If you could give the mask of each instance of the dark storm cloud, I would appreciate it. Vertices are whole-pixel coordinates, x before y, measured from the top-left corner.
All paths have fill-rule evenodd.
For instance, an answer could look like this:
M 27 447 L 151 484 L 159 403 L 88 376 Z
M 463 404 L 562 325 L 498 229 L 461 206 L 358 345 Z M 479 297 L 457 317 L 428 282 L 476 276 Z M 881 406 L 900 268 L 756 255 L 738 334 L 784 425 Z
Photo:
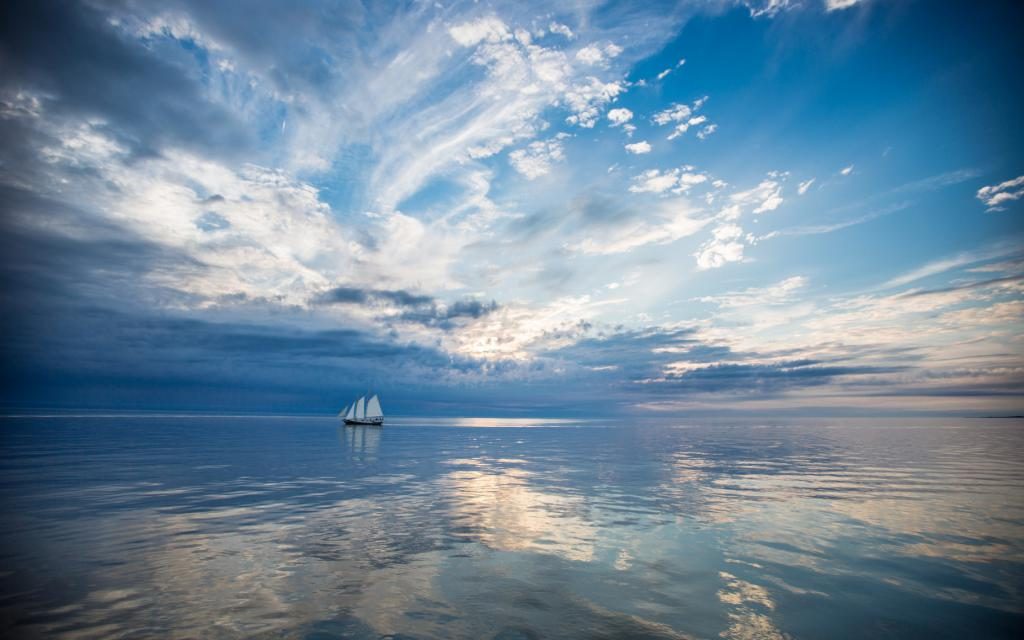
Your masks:
M 321 304 L 376 304 L 389 303 L 396 306 L 405 307 L 413 307 L 433 304 L 435 300 L 431 296 L 416 294 L 403 290 L 392 290 L 366 289 L 354 287 L 340 286 L 329 290 L 319 296 L 316 301 Z
M 621 331 L 582 339 L 570 346 L 546 354 L 601 371 L 608 370 L 604 378 L 634 388 L 635 392 L 660 396 L 684 393 L 712 393 L 725 392 L 742 395 L 770 395 L 789 390 L 824 385 L 841 376 L 848 377 L 865 376 L 902 371 L 900 367 L 878 367 L 847 365 L 840 361 L 795 358 L 767 364 L 749 362 L 762 358 L 761 354 L 735 352 L 726 346 L 707 344 L 700 341 L 692 328 Z M 682 360 L 697 367 L 683 373 L 666 373 L 665 365 Z M 786 354 L 771 354 L 777 358 Z
M 111 22 L 111 17 L 83 3 L 53 0 L 15 1 L 0 3 L 0 91 L 8 97 L 25 91 L 40 96 L 47 117 L 88 117 L 103 123 L 98 126 L 136 153 L 157 154 L 167 144 L 201 148 L 217 154 L 242 152 L 252 141 L 240 122 L 230 112 L 206 98 L 201 77 L 156 55 L 140 43 L 124 37 Z M 5 146 L 25 135 L 9 129 L 3 132 Z
M 325 411 L 369 385 L 381 390 L 400 384 L 410 400 L 430 394 L 424 389 L 449 375 L 478 373 L 482 364 L 388 335 L 344 326 L 311 328 L 289 325 L 289 320 L 302 321 L 303 313 L 273 304 L 274 314 L 249 322 L 218 319 L 209 313 L 165 311 L 161 309 L 194 308 L 197 301 L 178 291 L 160 287 L 146 276 L 208 268 L 172 249 L 144 241 L 127 230 L 98 221 L 87 225 L 88 213 L 22 190 L 3 188 L 0 195 L 21 221 L 38 217 L 71 225 L 40 226 L 11 223 L 10 215 L 0 218 L 0 406 L 32 406 L 119 407 L 198 410 L 212 408 L 235 410 Z M 423 321 L 480 316 L 491 306 L 472 301 L 437 308 L 433 298 L 402 291 L 370 292 L 411 311 L 423 311 Z M 222 303 L 260 306 L 260 302 L 240 296 Z M 364 298 L 354 293 L 339 291 L 336 297 Z
M 458 320 L 479 318 L 496 310 L 498 306 L 494 300 L 488 303 L 473 299 L 459 300 L 447 305 L 442 304 L 432 296 L 417 294 L 403 290 L 366 289 L 348 286 L 334 287 L 316 297 L 314 303 L 322 304 L 361 305 L 371 307 L 398 307 L 404 310 L 397 317 L 404 321 L 447 329 L 453 328 Z
M 69 304 L 76 301 L 87 301 L 92 305 L 108 303 L 126 307 L 137 303 L 142 276 L 147 273 L 206 269 L 205 265 L 184 253 L 149 241 L 126 229 L 67 203 L 50 199 L 22 189 L 0 186 L 0 200 L 4 207 L 4 215 L 0 219 L 0 286 L 4 309 L 22 308 L 29 310 L 42 304 Z M 151 290 L 152 295 L 165 296 L 172 292 Z M 43 219 L 49 224 L 35 224 Z
M 444 329 L 450 329 L 457 325 L 457 321 L 468 319 L 477 319 L 495 311 L 499 307 L 493 299 L 489 304 L 474 299 L 457 301 L 447 306 L 439 306 L 435 303 L 403 312 L 399 317 L 405 321 L 414 322 L 428 326 L 434 326 Z
M 65 312 L 43 331 L 21 330 L 5 347 L 0 404 L 103 405 L 102 398 L 114 398 L 128 388 L 140 402 L 148 398 L 154 407 L 167 407 L 172 397 L 178 408 L 232 407 L 234 394 L 243 394 L 264 409 L 267 401 L 259 396 L 260 391 L 288 399 L 287 410 L 324 410 L 323 399 L 356 390 L 372 380 L 416 386 L 418 380 L 433 380 L 441 370 L 473 369 L 473 362 L 452 363 L 451 358 L 435 349 L 383 339 L 355 329 L 312 330 L 284 326 L 218 322 L 143 312 L 131 313 L 102 308 L 79 307 L 71 313 Z M 192 396 L 178 399 L 177 394 L 187 388 Z
M 746 364 L 741 362 L 711 365 L 674 376 L 667 376 L 666 380 L 653 385 L 654 390 L 665 392 L 693 392 L 708 393 L 727 392 L 740 395 L 770 395 L 790 390 L 818 386 L 830 383 L 837 377 L 862 376 L 904 371 L 904 367 L 884 367 L 834 364 L 817 360 L 794 360 L 768 364 Z

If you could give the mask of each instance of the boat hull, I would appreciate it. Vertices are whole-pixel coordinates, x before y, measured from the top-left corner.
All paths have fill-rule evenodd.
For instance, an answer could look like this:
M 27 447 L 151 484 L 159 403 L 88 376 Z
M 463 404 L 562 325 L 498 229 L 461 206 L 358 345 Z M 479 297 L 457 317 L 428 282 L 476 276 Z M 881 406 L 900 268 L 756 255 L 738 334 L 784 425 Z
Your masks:
M 361 419 L 343 419 L 345 425 L 372 426 L 383 426 L 383 417 L 379 418 Z

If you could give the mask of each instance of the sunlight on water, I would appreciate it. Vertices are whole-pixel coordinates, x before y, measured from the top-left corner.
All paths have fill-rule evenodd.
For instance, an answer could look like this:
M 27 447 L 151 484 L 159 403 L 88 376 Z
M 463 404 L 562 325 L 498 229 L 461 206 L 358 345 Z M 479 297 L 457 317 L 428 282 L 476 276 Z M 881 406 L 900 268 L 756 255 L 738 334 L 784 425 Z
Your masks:
M 1024 424 L 989 420 L 958 423 L 813 422 L 775 426 L 493 420 L 489 419 L 404 420 L 384 428 L 344 428 L 327 419 L 63 417 L 2 419 L 2 554 L 0 630 L 5 637 L 273 637 L 573 638 L 854 638 L 1017 637 L 1024 628 L 1024 470 L 1020 465 Z

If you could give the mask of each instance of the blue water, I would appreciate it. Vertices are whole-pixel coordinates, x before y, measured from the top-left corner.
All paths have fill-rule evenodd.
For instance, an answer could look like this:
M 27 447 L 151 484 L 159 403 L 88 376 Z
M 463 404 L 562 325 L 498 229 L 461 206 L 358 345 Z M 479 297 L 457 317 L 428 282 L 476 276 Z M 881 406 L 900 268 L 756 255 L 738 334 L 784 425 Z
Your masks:
M 98 417 L 0 418 L 0 636 L 9 637 L 88 638 L 144 637 L 469 638 L 1024 638 L 1024 423 L 1007 421 L 804 421 L 782 425 L 672 422 L 394 421 L 384 428 L 346 428 L 322 418 Z

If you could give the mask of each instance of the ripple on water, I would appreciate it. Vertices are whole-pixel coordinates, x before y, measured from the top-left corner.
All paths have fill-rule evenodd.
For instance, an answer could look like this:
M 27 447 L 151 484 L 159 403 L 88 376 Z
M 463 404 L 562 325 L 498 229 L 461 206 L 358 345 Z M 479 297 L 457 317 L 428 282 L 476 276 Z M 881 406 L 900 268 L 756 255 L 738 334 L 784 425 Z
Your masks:
M 0 523 L 3 557 L 0 632 L 12 637 L 249 637 L 253 636 L 482 638 L 573 637 L 745 638 L 822 637 L 1015 637 L 1022 628 L 1024 568 L 1024 479 L 1021 425 L 939 424 L 935 429 L 886 424 L 745 426 L 571 424 L 550 422 L 464 421 L 430 427 L 410 422 L 381 430 L 340 428 L 328 420 L 148 419 L 137 421 L 78 418 L 4 420 L 0 486 L 6 516 Z

